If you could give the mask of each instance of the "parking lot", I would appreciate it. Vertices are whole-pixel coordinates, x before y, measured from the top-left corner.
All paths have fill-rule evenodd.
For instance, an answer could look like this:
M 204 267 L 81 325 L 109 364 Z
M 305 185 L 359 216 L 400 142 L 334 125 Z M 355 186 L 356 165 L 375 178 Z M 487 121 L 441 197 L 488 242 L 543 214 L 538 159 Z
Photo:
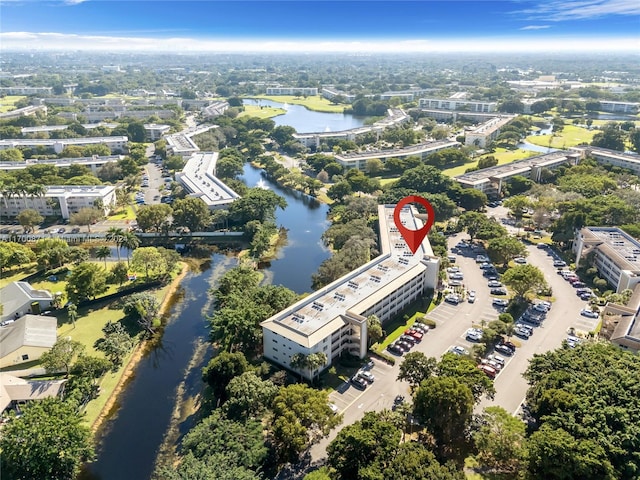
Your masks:
M 513 357 L 498 353 L 505 361 L 504 367 L 497 373 L 494 383 L 496 394 L 493 400 L 482 399 L 476 410 L 497 404 L 513 414 L 518 411 L 524 399 L 528 385 L 522 376 L 533 356 L 559 347 L 566 338 L 570 327 L 591 332 L 599 320 L 580 316 L 580 310 L 588 303 L 576 296 L 576 289 L 559 275 L 553 264 L 554 256 L 544 250 L 529 245 L 527 261 L 541 269 L 553 291 L 554 302 L 541 325 L 534 328 L 534 333 L 529 339 L 515 338 L 518 346 Z M 463 286 L 476 292 L 476 299 L 473 304 L 465 300 L 456 305 L 443 302 L 426 316 L 436 321 L 437 326 L 428 333 L 421 342 L 415 345 L 412 349 L 438 358 L 455 346 L 470 351 L 474 343 L 466 338 L 467 329 L 497 319 L 501 309 L 492 305 L 492 301 L 495 297 L 491 295 L 487 280 L 475 260 L 476 251 L 462 249 L 455 252 L 457 265 L 464 274 Z M 396 365 L 392 366 L 376 360 L 371 370 L 376 380 L 363 391 L 347 383 L 330 394 L 330 400 L 345 417 L 344 424 L 353 423 L 363 416 L 365 411 L 391 409 L 395 395 L 410 396 L 408 383 L 396 380 L 402 358 L 397 356 Z M 312 448 L 314 460 L 323 456 L 325 447 L 335 435 L 335 430 L 331 436 Z M 449 237 L 449 247 L 455 246 L 464 234 Z

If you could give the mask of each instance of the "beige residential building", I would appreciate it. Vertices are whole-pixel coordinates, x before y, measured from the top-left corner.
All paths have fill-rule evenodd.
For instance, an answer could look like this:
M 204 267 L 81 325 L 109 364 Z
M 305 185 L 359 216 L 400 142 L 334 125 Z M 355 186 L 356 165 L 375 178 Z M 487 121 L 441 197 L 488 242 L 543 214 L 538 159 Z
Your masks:
M 56 341 L 57 337 L 57 321 L 55 317 L 39 315 L 26 315 L 5 326 L 0 326 L 0 369 L 39 359 L 43 353 L 49 351 Z
M 376 315 L 383 325 L 421 296 L 426 290 L 437 286 L 440 258 L 435 256 L 426 237 L 415 254 L 412 254 L 394 223 L 393 217 L 395 205 L 378 205 L 381 255 L 371 261 L 262 322 L 265 358 L 292 370 L 291 359 L 297 353 L 308 355 L 314 353 L 325 353 L 328 360 L 327 364 L 314 371 L 308 369 L 299 372 L 306 377 L 311 378 L 335 361 L 345 351 L 362 358 L 367 355 L 367 316 Z M 402 209 L 400 219 L 406 227 L 413 230 L 419 229 L 424 225 L 414 208 L 408 206 Z

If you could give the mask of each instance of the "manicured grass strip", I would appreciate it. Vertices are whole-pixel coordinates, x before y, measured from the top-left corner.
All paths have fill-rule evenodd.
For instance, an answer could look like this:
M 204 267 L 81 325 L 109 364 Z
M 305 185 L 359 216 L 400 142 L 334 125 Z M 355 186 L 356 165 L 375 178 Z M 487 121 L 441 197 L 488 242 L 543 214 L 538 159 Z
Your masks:
M 585 143 L 590 143 L 597 132 L 597 130 L 589 130 L 585 128 L 572 125 L 566 125 L 561 132 L 557 132 L 553 137 L 550 135 L 536 135 L 528 136 L 526 140 L 529 142 L 539 146 L 548 147 L 551 138 L 551 148 L 565 148 L 574 146 Z
M 109 216 L 107 219 L 110 220 L 134 220 L 136 217 L 135 211 L 131 205 L 127 205 L 125 209 L 114 215 Z
M 301 105 L 304 106 L 310 110 L 329 113 L 343 113 L 346 105 L 335 105 L 325 98 L 320 96 L 310 96 L 306 97 L 294 96 L 285 96 L 287 95 L 278 96 L 256 95 L 249 98 L 272 100 L 272 101 L 276 102 Z
M 244 111 L 239 114 L 240 117 L 244 116 L 248 116 L 260 118 L 269 118 L 284 114 L 286 114 L 286 110 L 280 108 L 276 108 L 268 106 L 250 105 L 244 105 Z
M 519 149 L 513 150 L 509 150 L 502 148 L 497 148 L 494 153 L 489 153 L 478 158 L 478 160 L 451 168 L 443 170 L 442 174 L 452 177 L 459 175 L 464 174 L 467 169 L 477 166 L 479 159 L 486 156 L 494 156 L 498 161 L 498 165 L 508 164 L 514 161 L 537 155 L 539 153 L 531 151 Z

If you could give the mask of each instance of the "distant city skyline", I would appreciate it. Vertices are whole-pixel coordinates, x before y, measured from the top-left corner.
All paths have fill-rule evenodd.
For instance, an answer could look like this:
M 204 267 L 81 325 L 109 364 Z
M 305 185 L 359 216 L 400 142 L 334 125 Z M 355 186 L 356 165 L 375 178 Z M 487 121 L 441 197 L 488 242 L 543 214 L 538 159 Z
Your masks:
M 465 51 L 510 52 L 521 51 L 547 53 L 566 51 L 640 51 L 640 3 L 636 0 L 566 0 L 532 1 L 525 0 L 483 1 L 277 1 L 88 1 L 78 0 L 38 2 L 30 0 L 1 0 L 0 43 L 2 50 L 62 50 L 220 52 L 260 51 L 321 52 L 434 52 Z

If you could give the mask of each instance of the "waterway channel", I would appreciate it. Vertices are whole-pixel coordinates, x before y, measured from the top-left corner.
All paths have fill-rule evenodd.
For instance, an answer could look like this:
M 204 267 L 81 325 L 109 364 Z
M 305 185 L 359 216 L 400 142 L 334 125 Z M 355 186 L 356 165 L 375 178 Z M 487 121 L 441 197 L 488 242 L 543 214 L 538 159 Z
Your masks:
M 98 436 L 97 460 L 85 468 L 79 479 L 86 480 L 144 480 L 150 478 L 159 449 L 168 430 L 178 397 L 194 398 L 201 389 L 201 368 L 212 355 L 206 341 L 208 333 L 206 317 L 212 310 L 208 290 L 223 273 L 237 264 L 235 258 L 213 253 L 209 265 L 201 272 L 190 272 L 183 281 L 175 303 L 169 312 L 165 330 L 160 341 L 146 353 L 119 399 L 115 411 Z M 299 192 L 283 189 L 262 176 L 261 171 L 247 164 L 243 177 L 249 186 L 254 186 L 261 180 L 264 187 L 272 189 L 287 200 L 288 207 L 276 212 L 276 224 L 287 229 L 287 241 L 264 269 L 266 281 L 283 285 L 299 293 L 311 291 L 311 276 L 330 254 L 321 242 L 321 235 L 328 226 L 327 215 L 328 207 Z M 185 432 L 194 421 L 188 417 L 180 419 L 179 432 Z

